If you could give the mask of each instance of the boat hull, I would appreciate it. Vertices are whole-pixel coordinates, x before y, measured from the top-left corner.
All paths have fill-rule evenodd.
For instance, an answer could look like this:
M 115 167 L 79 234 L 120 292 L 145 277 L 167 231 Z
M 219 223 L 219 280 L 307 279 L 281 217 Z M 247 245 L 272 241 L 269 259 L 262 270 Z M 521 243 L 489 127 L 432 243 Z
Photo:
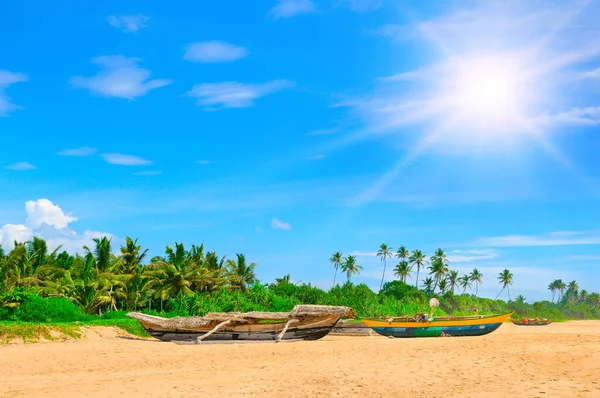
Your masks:
M 402 321 L 379 319 L 363 319 L 363 322 L 377 333 L 387 337 L 407 338 L 416 337 L 465 336 L 479 336 L 488 334 L 498 329 L 508 318 L 512 314 L 502 314 L 504 315 L 480 317 L 466 317 L 462 319 L 450 317 L 441 318 L 421 322 L 413 321 L 408 321 L 406 316 Z
M 273 341 L 277 340 L 278 335 L 282 332 L 286 322 L 271 324 L 251 324 L 231 326 L 226 325 L 206 337 L 203 341 L 222 341 L 226 340 L 237 341 Z M 339 317 L 324 317 L 326 318 L 306 319 L 290 325 L 280 340 L 317 340 L 327 336 L 339 319 Z M 215 326 L 211 324 L 205 327 L 201 327 L 190 330 L 166 329 L 146 322 L 140 321 L 141 324 L 151 336 L 163 341 L 196 341 L 196 339 L 208 333 Z
M 452 336 L 479 336 L 491 333 L 500 327 L 502 323 L 497 323 L 495 324 L 465 326 L 452 326 L 440 327 L 436 326 L 426 327 L 402 328 L 392 328 L 388 327 L 378 328 L 373 328 L 374 331 L 381 335 L 388 337 L 408 338 L 411 337 L 429 337 Z

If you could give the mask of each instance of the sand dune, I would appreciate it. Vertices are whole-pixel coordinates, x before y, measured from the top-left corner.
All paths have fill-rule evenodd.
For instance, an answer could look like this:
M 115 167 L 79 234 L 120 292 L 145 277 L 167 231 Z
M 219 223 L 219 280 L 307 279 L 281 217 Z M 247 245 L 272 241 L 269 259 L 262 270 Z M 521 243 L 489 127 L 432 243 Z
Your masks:
M 600 321 L 581 321 L 555 324 L 545 327 L 522 327 L 506 324 L 490 335 L 479 337 L 403 339 L 392 339 L 381 337 L 328 337 L 317 342 L 185 345 L 133 338 L 112 328 L 97 328 L 86 331 L 83 339 L 39 344 L 21 344 L 0 346 L 0 397 L 104 397 L 113 396 L 148 397 L 227 397 L 231 396 L 268 397 L 336 397 L 351 396 L 416 397 L 491 397 L 517 396 L 528 397 L 600 397 Z

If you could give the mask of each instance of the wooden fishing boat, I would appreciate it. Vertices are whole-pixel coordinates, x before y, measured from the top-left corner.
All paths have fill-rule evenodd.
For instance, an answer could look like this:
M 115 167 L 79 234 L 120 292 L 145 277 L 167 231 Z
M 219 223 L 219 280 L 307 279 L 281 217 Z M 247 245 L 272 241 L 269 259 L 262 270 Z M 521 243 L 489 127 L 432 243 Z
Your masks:
M 512 319 L 508 319 L 514 324 L 520 326 L 544 326 L 548 325 L 552 323 L 552 321 L 548 319 L 530 318 L 514 319 L 510 318 Z
M 338 321 L 331 331 L 331 335 L 346 336 L 369 336 L 377 334 L 370 328 L 361 321 L 357 321 L 353 319 L 347 319 Z
M 355 317 L 352 308 L 340 306 L 296 305 L 291 312 L 250 312 L 210 313 L 202 317 L 186 317 L 164 318 L 130 311 L 127 316 L 138 320 L 151 336 L 164 341 L 194 341 L 198 343 L 204 340 L 259 341 L 304 340 L 316 340 L 322 338 L 328 334 L 341 317 L 348 318 Z
M 431 317 L 424 313 L 411 316 L 384 318 L 363 318 L 363 322 L 379 334 L 384 336 L 404 338 L 411 337 L 429 337 L 452 336 L 478 336 L 490 333 L 497 329 L 510 317 L 512 313 L 496 315 L 449 316 Z

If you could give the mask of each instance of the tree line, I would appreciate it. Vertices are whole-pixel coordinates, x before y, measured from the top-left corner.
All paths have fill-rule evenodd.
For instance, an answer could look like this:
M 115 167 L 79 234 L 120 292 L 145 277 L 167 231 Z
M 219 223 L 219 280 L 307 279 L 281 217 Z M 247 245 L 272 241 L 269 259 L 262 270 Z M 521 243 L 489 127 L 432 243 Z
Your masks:
M 148 263 L 144 264 L 149 249 L 143 249 L 134 239 L 127 237 L 118 255 L 113 254 L 111 240 L 106 237 L 93 239 L 93 248 L 84 246 L 83 255 L 77 254 L 73 256 L 59 247 L 50 252 L 44 239 L 35 236 L 30 242 L 15 242 L 13 249 L 6 254 L 0 245 L 0 295 L 10 293 L 16 289 L 25 289 L 46 297 L 64 297 L 77 304 L 88 313 L 101 313 L 109 310 L 128 309 L 132 310 L 162 306 L 164 302 L 179 295 L 191 295 L 197 292 L 212 292 L 222 289 L 243 291 L 256 280 L 255 263 L 248 263 L 244 254 L 239 254 L 233 259 L 218 256 L 216 252 L 205 252 L 204 245 L 194 245 L 188 250 L 179 242 L 174 247 L 166 246 L 165 255 L 152 257 Z
M 384 263 L 380 287 L 380 291 L 383 288 L 388 259 L 396 257 L 399 261 L 394 268 L 394 274 L 405 284 L 412 276 L 416 269 L 415 287 L 419 288 L 419 273 L 423 270 L 429 270 L 429 276 L 421 280 L 423 290 L 431 295 L 437 291 L 443 295 L 448 291 L 455 293 L 456 288 L 462 288 L 463 294 L 475 284 L 475 297 L 478 293 L 478 288 L 483 282 L 483 274 L 475 267 L 470 273 L 459 276 L 458 270 L 450 270 L 450 264 L 446 252 L 439 247 L 429 258 L 420 250 L 416 249 L 411 252 L 403 245 L 394 253 L 392 247 L 387 244 L 382 243 L 375 255 Z M 332 255 L 329 261 L 334 267 L 334 287 L 336 282 L 336 278 L 339 270 L 345 273 L 349 282 L 352 276 L 360 273 L 363 267 L 357 264 L 356 255 L 344 256 L 342 252 L 336 251 Z M 510 300 L 510 287 L 513 283 L 513 274 L 506 268 L 498 275 L 498 280 L 502 287 L 496 298 L 506 289 Z

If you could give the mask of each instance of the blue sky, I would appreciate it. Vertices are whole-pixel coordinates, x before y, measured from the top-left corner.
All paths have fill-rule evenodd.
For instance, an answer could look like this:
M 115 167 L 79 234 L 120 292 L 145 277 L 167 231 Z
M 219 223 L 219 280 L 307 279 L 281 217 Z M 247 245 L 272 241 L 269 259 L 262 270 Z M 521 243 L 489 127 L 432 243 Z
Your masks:
M 74 252 L 98 235 L 109 234 L 117 244 L 130 234 L 158 255 L 172 242 L 200 243 L 229 257 L 241 251 L 258 264 L 258 276 L 266 282 L 290 272 L 293 280 L 329 287 L 334 273 L 328 259 L 334 250 L 357 254 L 364 271 L 355 280 L 377 289 L 383 266 L 373 254 L 381 243 L 432 252 L 439 246 L 448 251 L 452 267 L 466 273 L 476 267 L 485 275 L 480 294 L 494 298 L 498 291 L 497 274 L 506 267 L 514 273 L 513 295 L 522 294 L 529 300 L 550 298 L 546 288 L 553 279 L 577 280 L 581 288 L 598 291 L 600 284 L 600 163 L 597 159 L 600 148 L 600 35 L 598 2 L 415 2 L 383 0 L 265 0 L 258 1 L 180 2 L 175 6 L 159 1 L 103 2 L 56 6 L 37 0 L 4 5 L 0 22 L 0 56 L 0 240 L 6 249 L 13 240 L 39 235 Z

